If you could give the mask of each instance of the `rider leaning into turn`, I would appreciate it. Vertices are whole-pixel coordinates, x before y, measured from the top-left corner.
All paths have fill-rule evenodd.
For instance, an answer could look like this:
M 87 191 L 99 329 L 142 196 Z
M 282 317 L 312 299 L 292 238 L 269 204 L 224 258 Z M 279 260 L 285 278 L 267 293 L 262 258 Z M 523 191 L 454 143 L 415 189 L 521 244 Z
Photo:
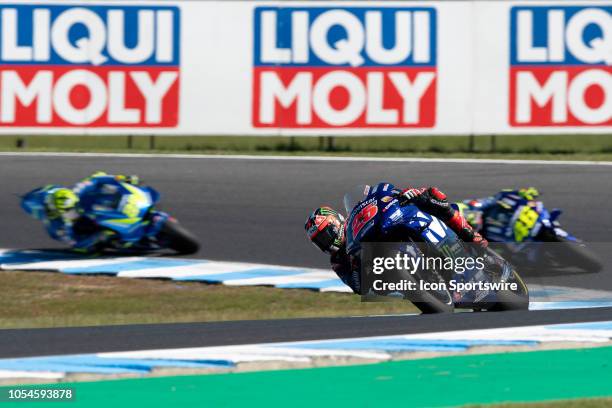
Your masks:
M 45 209 L 44 213 L 37 214 L 37 218 L 42 220 L 49 235 L 54 239 L 71 245 L 74 250 L 82 252 L 91 252 L 97 250 L 101 244 L 112 238 L 113 233 L 106 230 L 102 231 L 91 221 L 87 218 L 82 216 L 79 206 L 80 198 L 88 193 L 109 188 L 114 180 L 136 185 L 140 184 L 138 176 L 110 175 L 103 172 L 97 172 L 77 183 L 73 188 L 51 185 L 40 190 L 44 197 L 44 203 Z
M 539 191 L 533 187 L 516 189 L 505 189 L 492 196 L 470 200 L 466 200 L 461 203 L 457 203 L 458 210 L 466 219 L 471 226 L 477 231 L 481 231 L 483 227 L 483 214 L 488 211 L 495 208 L 500 208 L 508 210 L 514 209 L 518 205 L 520 205 L 522 200 L 533 201 L 540 195 Z
M 340 213 L 329 207 L 319 207 L 307 219 L 305 226 L 308 237 L 314 245 L 324 252 L 330 254 L 330 262 L 334 271 L 342 281 L 352 289 L 354 293 L 360 293 L 360 282 L 359 271 L 352 267 L 350 258 L 346 253 L 345 220 Z M 395 191 L 398 197 L 400 205 L 414 204 L 422 211 L 426 212 L 440 219 L 454 231 L 462 241 L 478 244 L 485 249 L 489 243 L 478 232 L 474 230 L 460 212 L 452 208 L 445 194 L 435 187 L 427 188 L 409 188 L 402 191 Z

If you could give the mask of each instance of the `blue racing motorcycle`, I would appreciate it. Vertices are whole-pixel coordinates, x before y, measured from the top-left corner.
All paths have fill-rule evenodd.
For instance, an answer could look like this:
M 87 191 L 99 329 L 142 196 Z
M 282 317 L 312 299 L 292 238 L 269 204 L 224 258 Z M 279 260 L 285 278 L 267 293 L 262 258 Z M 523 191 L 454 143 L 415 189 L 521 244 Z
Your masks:
M 362 273 L 362 296 L 367 295 L 366 291 L 373 290 L 363 283 L 374 272 L 362 262 L 367 247 L 366 243 L 388 243 L 396 255 L 413 257 L 440 257 L 456 259 L 474 257 L 475 249 L 462 242 L 452 230 L 437 218 L 420 210 L 417 206 L 411 204 L 399 206 L 398 192 L 392 184 L 381 183 L 375 186 L 358 186 L 344 196 L 344 203 L 348 216 L 346 224 L 347 253 L 351 258 L 353 265 L 359 265 Z M 411 301 L 424 313 L 452 312 L 456 308 L 493 311 L 512 310 L 523 310 L 528 308 L 529 294 L 527 287 L 514 268 L 499 255 L 487 249 L 483 255 L 484 263 L 459 271 L 434 266 L 410 271 L 399 271 L 402 280 L 414 283 L 416 290 L 406 290 L 398 294 Z M 461 291 L 453 289 L 453 282 L 480 282 L 490 288 Z M 490 289 L 501 282 L 513 283 L 516 290 L 500 289 Z
M 602 263 L 597 255 L 589 249 L 584 242 L 562 228 L 558 218 L 563 212 L 559 209 L 548 210 L 542 201 L 530 200 L 522 197 L 512 190 L 504 190 L 494 197 L 486 199 L 487 203 L 483 206 L 480 200 L 469 200 L 453 204 L 454 208 L 461 211 L 471 225 L 476 229 L 491 243 L 503 243 L 495 246 L 503 255 L 514 263 L 545 270 L 558 270 L 564 268 L 575 268 L 588 272 L 597 272 L 603 268 Z
M 76 208 L 78 216 L 74 223 L 75 232 L 84 235 L 103 233 L 109 238 L 98 243 L 95 248 L 89 248 L 90 251 L 112 250 L 126 252 L 145 252 L 163 249 L 171 249 L 182 254 L 190 254 L 199 251 L 199 241 L 167 213 L 156 210 L 155 205 L 159 202 L 160 195 L 156 190 L 148 186 L 135 185 L 109 177 L 108 181 L 99 189 L 83 193 L 80 197 Z M 21 206 L 25 211 L 36 219 L 43 220 L 47 218 L 45 202 L 47 191 L 57 186 L 50 185 L 30 191 L 22 197 Z

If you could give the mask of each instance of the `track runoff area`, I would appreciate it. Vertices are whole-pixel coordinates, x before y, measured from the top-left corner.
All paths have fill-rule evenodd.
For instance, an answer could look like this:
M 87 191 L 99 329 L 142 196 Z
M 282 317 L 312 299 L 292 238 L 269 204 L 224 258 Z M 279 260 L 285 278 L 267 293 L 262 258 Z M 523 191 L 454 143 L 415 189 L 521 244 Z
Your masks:
M 594 301 L 589 308 L 572 308 L 568 301 L 569 309 L 496 313 L 465 313 L 435 316 L 409 316 L 238 322 L 184 325 L 175 327 L 165 325 L 4 331 L 10 341 L 0 342 L 0 378 L 21 383 L 67 381 L 84 376 L 98 381 L 69 384 L 79 393 L 75 403 L 94 407 L 97 401 L 112 402 L 117 389 L 126 390 L 125 399 L 148 399 L 154 407 L 177 396 L 168 390 L 181 390 L 186 403 L 226 401 L 230 389 L 235 390 L 229 405 L 248 398 L 258 404 L 274 391 L 264 384 L 273 384 L 280 399 L 290 394 L 298 383 L 320 385 L 327 376 L 381 391 L 380 375 L 389 379 L 389 389 L 403 389 L 407 382 L 425 387 L 415 397 L 415 405 L 441 406 L 504 401 L 529 401 L 608 396 L 610 373 L 602 362 L 609 360 L 610 308 Z M 324 203 L 338 207 L 348 186 L 385 180 L 399 186 L 436 184 L 455 200 L 490 195 L 505 187 L 538 186 L 546 206 L 563 208 L 562 224 L 566 229 L 590 242 L 606 242 L 610 230 L 609 217 L 598 218 L 596 214 L 606 214 L 606 200 L 601 199 L 601 191 L 612 191 L 608 164 L 583 162 L 579 163 L 408 159 L 282 158 L 202 156 L 91 155 L 65 154 L 4 154 L 0 156 L 0 168 L 10 192 L 19 193 L 50 182 L 70 184 L 96 170 L 139 175 L 163 193 L 164 208 L 203 239 L 202 252 L 186 262 L 226 262 L 323 271 L 327 269 L 326 261 L 307 243 L 302 230 L 303 218 L 312 208 Z M 0 248 L 43 248 L 51 244 L 37 224 L 25 222 L 12 197 L 2 196 L 3 220 L 13 235 L 0 234 Z M 590 293 L 609 289 L 611 279 L 604 253 L 605 268 L 602 272 L 527 278 L 528 285 L 554 286 Z M 240 374 L 128 379 L 107 383 L 107 376 L 171 372 L 176 368 L 201 372 L 243 371 L 247 366 L 257 372 Z M 266 371 L 271 368 L 306 367 L 345 360 L 351 366 L 283 371 Z M 283 236 L 282 240 L 245 239 L 270 228 L 271 236 Z M 425 382 L 453 391 L 441 396 L 426 391 Z M 47 170 L 44 175 L 33 169 L 43 156 Z M 270 211 L 277 196 L 283 210 Z M 344 402 L 353 398 L 336 390 L 336 396 Z M 505 389 L 493 386 L 490 377 L 496 377 Z M 495 351 L 526 351 L 530 353 L 491 353 Z M 304 396 L 303 403 L 315 403 L 312 397 Z

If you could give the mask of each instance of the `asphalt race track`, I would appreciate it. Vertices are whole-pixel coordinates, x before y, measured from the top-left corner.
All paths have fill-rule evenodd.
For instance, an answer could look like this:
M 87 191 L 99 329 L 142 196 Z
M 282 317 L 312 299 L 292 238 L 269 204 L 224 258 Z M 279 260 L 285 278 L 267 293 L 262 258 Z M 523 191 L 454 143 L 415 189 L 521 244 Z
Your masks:
M 256 262 L 294 266 L 327 267 L 327 260 L 305 238 L 303 227 L 306 216 L 315 207 L 325 204 L 341 208 L 343 195 L 353 185 L 386 181 L 401 186 L 418 186 L 437 185 L 453 200 L 490 195 L 503 188 L 535 186 L 543 193 L 542 199 L 549 208 L 558 207 L 565 211 L 559 220 L 566 229 L 589 242 L 611 242 L 608 236 L 612 231 L 610 208 L 612 201 L 612 166 L 485 163 L 276 160 L 253 160 L 222 158 L 199 158 L 69 157 L 0 155 L 0 226 L 0 248 L 58 248 L 57 244 L 48 238 L 40 223 L 30 218 L 20 209 L 18 196 L 36 187 L 52 183 L 71 185 L 94 171 L 103 170 L 111 173 L 136 174 L 162 193 L 161 208 L 176 217 L 202 240 L 202 250 L 195 257 L 219 260 Z M 458 328 L 472 327 L 474 322 L 490 325 L 501 325 L 508 320 L 517 324 L 543 312 L 523 312 L 524 318 L 513 320 L 507 313 L 503 320 L 493 314 L 476 314 L 472 317 L 439 316 L 405 317 L 413 323 L 397 325 L 403 334 L 414 325 L 424 331 L 450 330 L 449 325 Z M 548 284 L 604 290 L 612 290 L 612 270 L 608 268 L 597 274 L 574 274 L 536 278 Z M 340 319 L 322 327 L 333 337 L 364 336 L 365 320 L 335 335 L 334 328 Z M 241 335 L 241 341 L 276 341 L 287 340 L 261 334 L 273 329 L 274 322 L 250 323 L 259 326 L 250 340 Z M 592 309 L 585 311 L 564 311 L 551 314 L 553 322 L 580 316 L 579 320 L 589 320 L 589 316 L 606 314 Z M 313 327 L 297 324 L 292 327 L 290 339 L 307 338 Z M 179 339 L 173 343 L 174 330 L 164 331 L 167 346 L 184 344 Z M 612 260 L 612 251 L 600 251 L 605 264 Z M 7 356 L 8 351 L 8 345 L 2 340 L 0 354 Z M 229 337 L 212 343 L 228 344 L 235 340 Z M 198 337 L 197 345 L 207 345 L 205 338 Z M 397 326 L 389 322 L 391 332 Z M 90 339 L 101 347 L 103 342 Z M 371 335 L 382 334 L 373 329 Z M 462 319 L 474 319 L 469 324 Z
M 591 309 L 576 309 L 570 313 L 566 310 L 556 310 L 524 312 L 503 312 L 503 320 L 498 313 L 459 313 L 452 315 L 392 316 L 332 318 L 316 318 L 283 320 L 237 321 L 202 323 L 186 323 L 65 328 L 0 330 L 0 358 L 124 351 L 232 345 L 294 341 L 425 333 L 471 329 L 480 329 L 562 323 L 592 322 L 609 320 L 612 308 L 595 308 Z

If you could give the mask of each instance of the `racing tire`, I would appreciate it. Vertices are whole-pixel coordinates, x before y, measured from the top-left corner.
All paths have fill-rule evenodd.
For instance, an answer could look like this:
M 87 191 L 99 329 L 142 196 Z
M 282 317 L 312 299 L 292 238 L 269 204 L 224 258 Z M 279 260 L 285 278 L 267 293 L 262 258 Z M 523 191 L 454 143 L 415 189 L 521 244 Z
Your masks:
M 516 282 L 518 285 L 517 291 L 506 290 L 502 291 L 497 291 L 496 294 L 497 301 L 492 306 L 487 308 L 487 311 L 491 311 L 495 312 L 500 311 L 508 311 L 529 310 L 529 292 L 527 286 L 523 281 L 516 271 L 512 271 L 512 282 Z
M 196 237 L 178 223 L 176 220 L 168 219 L 164 224 L 158 235 L 158 240 L 163 243 L 166 247 L 176 251 L 180 254 L 185 255 L 196 253 L 200 249 L 200 245 Z
M 552 251 L 548 251 L 548 255 L 554 261 L 563 266 L 571 266 L 579 268 L 588 273 L 596 273 L 603 269 L 603 265 L 598 256 L 581 241 L 571 241 L 561 236 L 556 235 L 553 231 L 545 230 L 540 233 L 539 238 L 544 242 L 553 242 L 563 244 L 561 248 L 557 247 Z
M 569 241 L 562 237 L 556 237 L 557 242 L 564 243 L 563 251 L 559 251 L 558 260 L 563 265 L 568 265 L 576 267 L 590 273 L 596 273 L 603 269 L 603 266 L 598 256 L 583 243 Z
M 423 314 L 454 313 L 454 303 L 451 293 L 446 289 L 441 289 L 436 291 L 413 291 L 405 295 L 407 299 L 411 301 Z M 404 278 L 413 282 L 417 285 L 419 285 L 419 280 L 422 279 L 431 282 L 433 277 L 433 282 L 444 282 L 443 278 L 435 271 L 426 271 L 424 272 L 431 274 L 425 278 L 420 278 L 418 273 L 414 274 L 406 273 Z

